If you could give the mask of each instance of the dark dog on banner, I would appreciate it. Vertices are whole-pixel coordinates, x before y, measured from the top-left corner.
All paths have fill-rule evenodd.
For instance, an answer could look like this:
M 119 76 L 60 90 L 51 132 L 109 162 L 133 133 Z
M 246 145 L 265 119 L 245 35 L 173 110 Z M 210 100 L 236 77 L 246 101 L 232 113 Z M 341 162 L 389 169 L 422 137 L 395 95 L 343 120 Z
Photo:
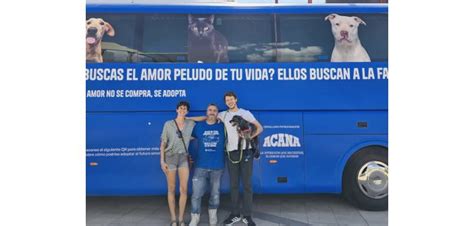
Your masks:
M 258 159 L 260 155 L 258 141 L 258 136 L 251 138 L 257 131 L 257 129 L 255 125 L 247 121 L 240 116 L 236 115 L 229 121 L 233 126 L 235 126 L 239 135 L 238 146 L 239 151 L 242 151 L 242 142 L 244 138 L 246 142 L 246 145 L 245 150 L 249 150 L 250 149 L 249 145 L 253 146 L 253 156 L 257 159 Z

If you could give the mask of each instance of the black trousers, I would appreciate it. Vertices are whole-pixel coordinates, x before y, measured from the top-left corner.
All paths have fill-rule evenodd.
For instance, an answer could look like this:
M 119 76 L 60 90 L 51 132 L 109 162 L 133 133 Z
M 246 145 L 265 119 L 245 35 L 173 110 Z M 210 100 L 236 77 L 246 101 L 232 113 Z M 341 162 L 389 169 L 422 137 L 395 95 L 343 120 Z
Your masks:
M 252 212 L 253 192 L 252 183 L 253 161 L 253 155 L 252 149 L 248 151 L 243 151 L 243 155 L 242 160 L 238 163 L 232 163 L 227 156 L 227 160 L 230 179 L 231 189 L 231 202 L 232 207 L 231 212 L 237 215 L 241 213 L 243 216 L 250 216 Z M 240 207 L 239 190 L 240 180 L 242 181 L 243 189 L 243 207 L 242 212 L 240 212 Z M 234 162 L 240 160 L 240 152 L 237 150 L 227 153 L 231 158 Z

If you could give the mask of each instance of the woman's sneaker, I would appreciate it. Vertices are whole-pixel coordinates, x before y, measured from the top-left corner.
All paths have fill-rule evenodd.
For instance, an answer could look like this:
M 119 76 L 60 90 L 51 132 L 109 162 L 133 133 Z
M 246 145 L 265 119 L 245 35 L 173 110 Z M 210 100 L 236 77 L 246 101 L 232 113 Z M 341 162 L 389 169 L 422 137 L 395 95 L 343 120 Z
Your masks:
M 256 225 L 252 219 L 251 216 L 244 216 L 242 220 L 244 224 L 245 223 L 247 225 L 252 226 L 256 226 Z
M 232 215 L 228 215 L 230 216 L 223 222 L 225 226 L 230 226 L 234 224 L 235 223 L 239 222 L 241 219 L 240 215 L 236 215 L 230 214 Z

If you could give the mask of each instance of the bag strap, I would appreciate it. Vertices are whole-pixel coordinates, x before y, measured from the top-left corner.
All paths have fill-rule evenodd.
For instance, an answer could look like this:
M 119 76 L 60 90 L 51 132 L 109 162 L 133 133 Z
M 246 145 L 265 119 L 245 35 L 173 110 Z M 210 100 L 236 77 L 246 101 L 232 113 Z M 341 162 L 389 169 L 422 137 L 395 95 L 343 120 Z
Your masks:
M 227 152 L 229 152 L 229 150 L 227 150 L 227 144 L 228 142 L 227 137 L 227 133 L 225 125 L 226 125 L 225 123 L 227 112 L 228 114 L 228 110 L 227 110 L 224 115 L 223 117 L 224 133 L 224 150 Z
M 185 143 L 183 134 L 179 128 L 179 127 L 175 119 L 172 121 L 174 121 L 176 126 L 179 133 L 185 149 L 185 150 L 188 155 L 188 149 L 187 151 L 186 143 Z

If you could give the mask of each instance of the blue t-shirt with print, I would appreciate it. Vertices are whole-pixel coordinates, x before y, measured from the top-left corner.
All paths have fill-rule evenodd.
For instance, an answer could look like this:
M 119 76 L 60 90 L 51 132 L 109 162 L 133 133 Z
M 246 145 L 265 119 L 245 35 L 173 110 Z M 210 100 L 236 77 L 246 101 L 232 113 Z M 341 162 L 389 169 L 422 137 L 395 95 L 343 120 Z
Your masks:
M 192 132 L 192 136 L 197 139 L 198 144 L 198 148 L 197 153 L 191 153 L 192 157 L 197 168 L 212 169 L 224 169 L 224 149 L 225 139 L 224 128 L 224 124 L 220 122 L 217 122 L 211 125 L 204 121 L 196 124 Z

